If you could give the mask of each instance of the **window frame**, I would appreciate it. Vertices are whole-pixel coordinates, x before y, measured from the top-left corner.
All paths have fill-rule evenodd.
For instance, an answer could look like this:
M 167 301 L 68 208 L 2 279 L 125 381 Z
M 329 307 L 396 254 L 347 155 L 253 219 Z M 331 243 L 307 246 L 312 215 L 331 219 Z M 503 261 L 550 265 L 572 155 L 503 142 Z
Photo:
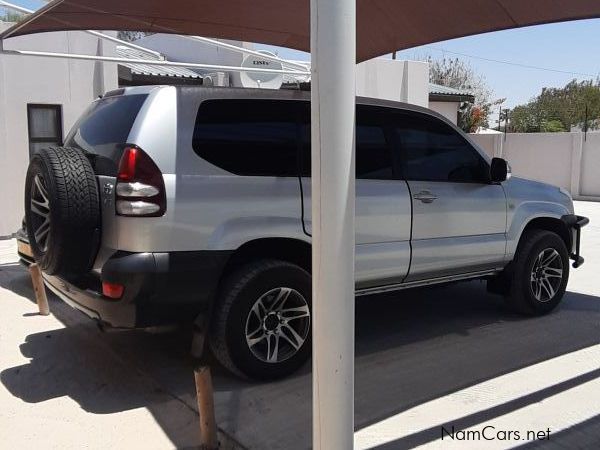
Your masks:
M 63 107 L 63 104 L 50 104 L 28 103 L 27 106 L 27 115 L 28 137 L 29 156 L 32 157 L 33 153 L 31 149 L 31 144 L 42 143 L 54 143 L 53 139 L 56 139 L 56 145 L 62 146 L 64 141 Z M 48 109 L 56 111 L 56 117 L 57 123 L 55 123 L 57 133 L 56 136 L 50 137 L 32 137 L 32 111 L 40 109 Z
M 356 176 L 356 181 L 372 181 L 376 182 L 385 181 L 403 181 L 397 172 L 392 145 L 393 144 L 390 126 L 390 114 L 396 109 L 385 106 L 374 104 L 357 102 L 355 108 L 355 127 L 354 131 L 355 145 L 355 165 L 359 162 L 357 156 L 358 153 L 356 128 L 358 127 L 358 108 L 364 108 L 374 110 L 374 114 L 382 115 L 382 120 L 381 127 L 385 141 L 385 145 L 388 153 L 391 164 L 392 176 L 389 178 L 369 178 Z M 305 171 L 305 160 L 303 147 L 305 143 L 303 127 L 310 126 L 310 101 L 299 100 L 303 103 L 305 108 L 308 108 L 308 124 L 304 119 L 304 115 L 299 118 L 300 153 L 302 176 L 306 178 Z M 309 149 L 311 143 L 308 141 Z M 368 127 L 372 125 L 364 125 Z M 355 166 L 355 173 L 357 169 Z
M 310 126 L 310 101 L 294 99 L 258 98 L 237 98 L 205 98 L 197 106 L 192 137 L 191 147 L 196 156 L 221 169 L 236 176 L 247 176 L 292 178 L 299 175 L 303 177 L 307 177 L 304 161 L 304 127 L 306 126 L 303 108 L 308 108 L 308 122 Z M 196 127 L 199 121 L 203 106 L 207 103 L 220 102 L 222 101 L 265 102 L 280 102 L 298 104 L 295 114 L 296 142 L 299 173 L 294 175 L 265 174 L 264 175 L 237 173 L 206 158 L 195 144 L 194 140 Z M 417 181 L 480 184 L 487 184 L 491 182 L 489 175 L 489 163 L 462 133 L 449 124 L 432 114 L 425 112 L 367 102 L 362 103 L 356 102 L 356 115 L 358 119 L 358 108 L 364 108 L 370 110 L 375 114 L 381 115 L 382 119 L 381 127 L 383 131 L 387 149 L 392 166 L 392 178 L 367 178 L 357 177 L 356 180 L 385 181 Z M 403 151 L 396 151 L 396 146 L 401 144 L 397 142 L 396 130 L 397 116 L 408 116 L 420 121 L 426 120 L 431 121 L 437 125 L 448 129 L 457 136 L 466 147 L 480 162 L 483 168 L 487 169 L 483 180 L 476 181 L 466 180 L 441 180 L 421 178 L 409 179 L 404 175 L 404 160 L 402 156 Z
M 485 185 L 490 184 L 491 180 L 489 172 L 490 164 L 480 153 L 466 137 L 462 135 L 461 131 L 455 128 L 451 125 L 443 120 L 433 115 L 426 112 L 417 111 L 406 109 L 396 109 L 390 117 L 390 136 L 392 140 L 392 160 L 395 165 L 397 164 L 395 171 L 404 181 L 415 181 L 443 183 L 476 184 Z M 395 151 L 396 146 L 401 147 L 401 143 L 397 142 L 398 139 L 395 132 L 395 127 L 396 121 L 394 116 L 402 116 L 400 115 L 409 116 L 420 121 L 427 120 L 452 131 L 465 145 L 469 152 L 473 154 L 487 170 L 485 170 L 485 176 L 483 180 L 476 181 L 468 180 L 445 180 L 422 178 L 409 178 L 405 176 L 404 169 L 404 163 L 406 160 L 403 156 L 403 150 Z

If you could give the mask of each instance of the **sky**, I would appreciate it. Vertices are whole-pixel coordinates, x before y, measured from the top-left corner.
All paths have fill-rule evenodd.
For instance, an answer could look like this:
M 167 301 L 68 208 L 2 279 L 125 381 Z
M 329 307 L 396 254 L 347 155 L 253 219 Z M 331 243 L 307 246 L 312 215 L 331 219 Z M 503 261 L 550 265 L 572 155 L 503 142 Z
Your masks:
M 507 98 L 503 106 L 511 108 L 519 104 L 525 103 L 541 92 L 542 87 L 561 87 L 573 79 L 593 79 L 600 75 L 600 19 L 528 27 L 491 33 L 446 41 L 399 52 L 398 59 L 423 59 L 430 55 L 434 58 L 457 57 L 470 63 L 477 73 L 483 76 L 494 93 L 494 98 Z M 281 57 L 290 59 L 309 60 L 309 54 L 272 46 L 259 45 L 255 47 L 273 50 Z M 43 4 L 41 0 L 11 0 L 15 4 L 34 9 Z
M 398 52 L 397 59 L 423 59 L 430 55 L 434 58 L 457 57 L 470 63 L 477 73 L 483 76 L 493 91 L 495 98 L 507 98 L 503 106 L 510 107 L 525 103 L 541 92 L 542 87 L 561 87 L 573 79 L 594 79 L 600 75 L 600 19 L 596 19 L 522 28 L 451 40 Z M 281 57 L 302 60 L 310 59 L 307 53 L 267 46 L 257 46 L 273 50 Z M 534 66 L 538 69 L 524 66 Z

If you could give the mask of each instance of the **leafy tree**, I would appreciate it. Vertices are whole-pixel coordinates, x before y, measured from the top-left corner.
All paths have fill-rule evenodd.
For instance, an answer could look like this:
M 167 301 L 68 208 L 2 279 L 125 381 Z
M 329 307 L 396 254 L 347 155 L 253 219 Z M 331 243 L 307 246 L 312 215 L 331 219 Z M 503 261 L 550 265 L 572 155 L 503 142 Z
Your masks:
M 129 42 L 133 42 L 146 36 L 153 34 L 153 33 L 142 32 L 136 31 L 119 31 L 117 37 L 122 40 Z
M 3 13 L 0 12 L 0 22 L 17 22 L 21 20 L 24 16 L 22 13 L 15 12 L 8 10 L 7 10 Z
M 480 127 L 489 127 L 489 116 L 491 108 L 495 105 L 501 104 L 505 99 L 493 99 L 493 92 L 482 75 L 476 73 L 470 64 L 457 58 L 453 59 L 449 58 L 435 59 L 430 56 L 426 58 L 429 64 L 430 74 L 430 82 L 448 87 L 462 90 L 474 95 L 474 103 L 463 103 L 460 108 L 459 115 L 459 126 L 467 132 L 474 132 Z
M 586 108 L 587 110 L 587 129 L 597 129 L 600 125 L 600 76 L 598 79 L 581 81 L 573 80 L 562 88 L 544 88 L 540 94 L 526 104 L 515 107 L 511 115 L 510 122 L 511 130 L 517 132 L 545 132 L 570 131 L 574 126 L 582 129 L 586 128 Z
M 567 131 L 563 124 L 560 120 L 554 119 L 553 120 L 545 121 L 541 123 L 540 128 L 542 132 L 563 132 Z

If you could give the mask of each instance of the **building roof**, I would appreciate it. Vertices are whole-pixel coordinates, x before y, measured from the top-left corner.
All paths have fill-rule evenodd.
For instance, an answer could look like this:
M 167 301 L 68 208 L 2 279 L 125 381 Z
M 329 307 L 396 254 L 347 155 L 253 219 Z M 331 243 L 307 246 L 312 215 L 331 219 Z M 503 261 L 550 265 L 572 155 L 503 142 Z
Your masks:
M 429 97 L 430 101 L 453 102 L 473 102 L 474 98 L 473 94 L 465 90 L 461 90 L 433 83 L 429 83 Z
M 193 78 L 202 79 L 202 75 L 188 69 L 180 67 L 164 66 L 155 66 L 137 63 L 119 63 L 119 65 L 128 68 L 132 74 L 165 77 Z M 118 57 L 134 59 L 156 60 L 160 60 L 160 58 L 142 51 L 124 46 L 116 46 L 116 53 Z

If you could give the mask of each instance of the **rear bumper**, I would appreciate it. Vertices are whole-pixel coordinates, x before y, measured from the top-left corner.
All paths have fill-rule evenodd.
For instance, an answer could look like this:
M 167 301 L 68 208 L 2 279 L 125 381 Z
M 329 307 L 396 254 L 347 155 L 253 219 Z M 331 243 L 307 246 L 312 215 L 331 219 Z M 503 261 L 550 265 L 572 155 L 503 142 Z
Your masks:
M 44 274 L 47 287 L 67 303 L 104 325 L 115 328 L 137 328 L 163 325 L 181 322 L 193 322 L 196 317 L 209 309 L 216 292 L 221 273 L 231 253 L 227 251 L 199 251 L 195 252 L 151 253 L 132 253 L 118 252 L 105 263 L 100 275 L 90 275 L 84 280 L 70 282 L 59 277 Z M 124 291 L 120 300 L 111 299 L 102 295 L 102 281 L 124 285 Z
M 589 219 L 587 217 L 570 214 L 561 217 L 561 219 L 569 229 L 571 231 L 572 241 L 572 247 L 570 253 L 570 258 L 574 261 L 572 265 L 576 269 L 584 263 L 584 258 L 580 254 L 581 229 L 589 223 Z

